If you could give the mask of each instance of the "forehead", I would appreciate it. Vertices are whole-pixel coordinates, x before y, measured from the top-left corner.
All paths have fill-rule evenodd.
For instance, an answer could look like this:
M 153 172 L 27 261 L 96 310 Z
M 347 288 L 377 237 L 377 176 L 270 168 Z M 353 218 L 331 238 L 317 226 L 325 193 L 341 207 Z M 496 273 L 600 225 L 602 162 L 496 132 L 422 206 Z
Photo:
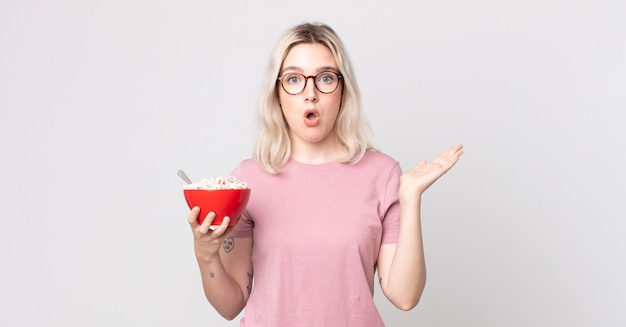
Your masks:
M 337 65 L 334 57 L 329 49 L 324 45 L 317 43 L 301 43 L 291 48 L 284 60 L 280 71 L 288 69 L 310 73 L 314 73 L 323 68 L 326 69 L 330 67 L 337 69 Z

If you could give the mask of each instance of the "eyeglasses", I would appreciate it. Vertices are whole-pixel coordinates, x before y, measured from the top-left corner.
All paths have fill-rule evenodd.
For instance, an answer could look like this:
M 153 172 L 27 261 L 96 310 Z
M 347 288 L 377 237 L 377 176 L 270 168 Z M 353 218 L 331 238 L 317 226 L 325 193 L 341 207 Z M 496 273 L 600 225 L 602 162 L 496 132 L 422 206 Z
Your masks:
M 313 76 L 306 76 L 300 73 L 289 73 L 277 78 L 285 92 L 291 95 L 297 95 L 303 92 L 306 87 L 309 78 L 313 78 L 314 84 L 317 90 L 325 94 L 332 93 L 338 88 L 339 82 L 344 76 L 332 71 L 325 71 Z

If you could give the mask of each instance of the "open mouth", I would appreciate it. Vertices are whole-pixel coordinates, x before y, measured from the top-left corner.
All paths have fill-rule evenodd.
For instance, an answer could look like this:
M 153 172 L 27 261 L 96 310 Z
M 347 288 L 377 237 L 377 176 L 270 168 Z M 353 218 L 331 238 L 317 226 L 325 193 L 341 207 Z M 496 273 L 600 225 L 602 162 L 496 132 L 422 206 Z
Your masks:
M 305 121 L 306 125 L 311 127 L 317 125 L 317 124 L 319 121 L 319 112 L 316 110 L 312 110 L 307 110 L 304 114 Z
M 307 110 L 304 115 L 306 119 L 311 120 L 313 120 L 319 117 L 319 115 L 318 111 L 314 110 Z

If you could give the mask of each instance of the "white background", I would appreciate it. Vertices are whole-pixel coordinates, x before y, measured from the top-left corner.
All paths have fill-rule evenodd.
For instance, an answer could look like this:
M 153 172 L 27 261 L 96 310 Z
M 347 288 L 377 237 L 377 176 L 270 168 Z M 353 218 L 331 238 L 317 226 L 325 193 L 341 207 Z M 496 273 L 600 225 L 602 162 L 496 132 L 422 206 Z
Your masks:
M 626 4 L 622 1 L 457 1 L 327 1 L 305 2 L 283 1 L 71 1 L 1 0 L 0 9 L 0 326 L 238 326 L 219 317 L 203 296 L 177 170 L 185 169 L 192 179 L 228 174 L 240 160 L 250 156 L 255 130 L 254 113 L 262 73 L 276 39 L 288 27 L 306 21 L 323 21 L 335 28 L 347 46 L 363 92 L 365 109 L 373 125 L 375 146 L 396 158 L 405 169 L 460 142 L 467 150 L 459 164 L 424 195 L 423 221 L 429 278 L 420 304 L 409 313 L 396 310 L 376 291 L 375 298 L 388 326 L 625 326 L 626 318 L 625 248 L 626 142 L 623 117 L 626 104 Z

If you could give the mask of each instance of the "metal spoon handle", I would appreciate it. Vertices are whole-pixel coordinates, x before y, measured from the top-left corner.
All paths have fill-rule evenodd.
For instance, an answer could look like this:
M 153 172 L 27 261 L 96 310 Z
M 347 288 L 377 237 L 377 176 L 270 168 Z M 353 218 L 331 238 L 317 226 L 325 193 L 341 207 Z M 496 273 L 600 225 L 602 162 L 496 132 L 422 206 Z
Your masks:
M 186 184 L 192 184 L 192 181 L 190 179 L 183 170 L 178 170 L 177 173 L 178 176 L 186 182 L 188 183 Z

